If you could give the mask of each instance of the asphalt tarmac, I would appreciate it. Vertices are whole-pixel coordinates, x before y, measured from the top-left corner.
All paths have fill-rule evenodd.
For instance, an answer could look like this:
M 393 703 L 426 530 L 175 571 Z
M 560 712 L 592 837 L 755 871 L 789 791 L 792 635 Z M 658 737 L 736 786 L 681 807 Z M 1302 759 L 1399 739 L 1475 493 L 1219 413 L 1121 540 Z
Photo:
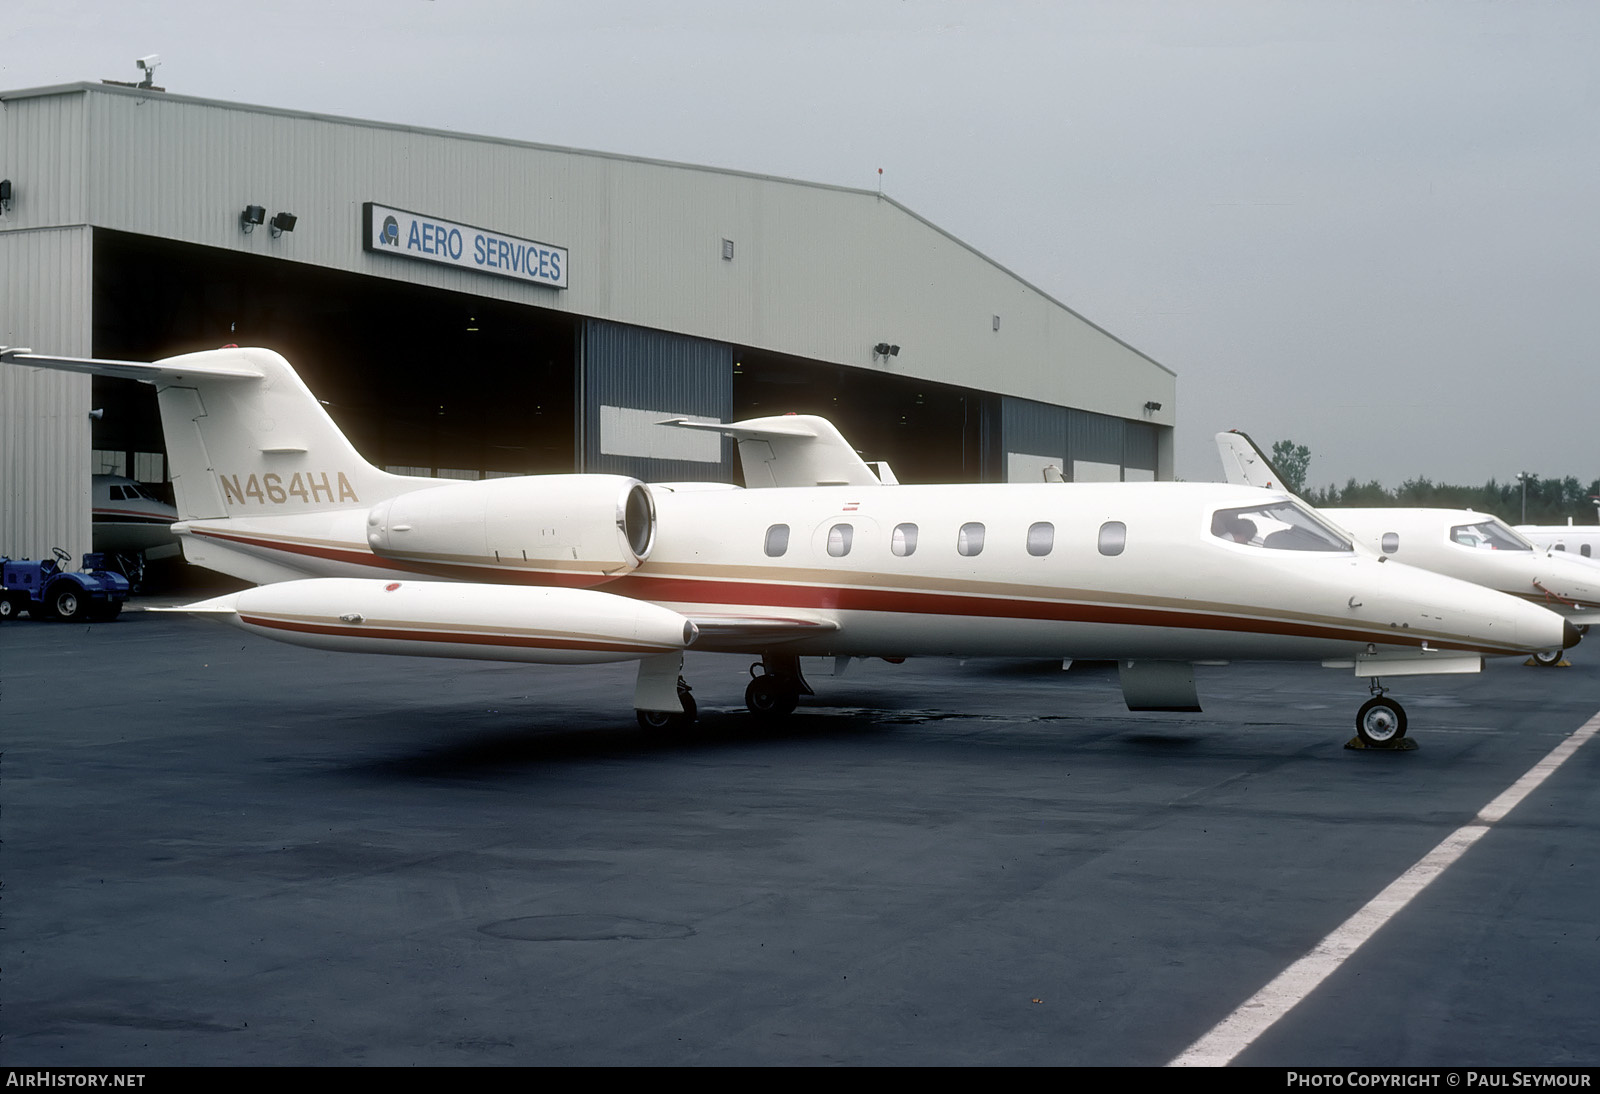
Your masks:
M 686 668 L 703 716 L 691 735 L 652 738 L 633 723 L 631 665 L 568 669 L 321 653 L 265 642 L 207 620 L 132 611 L 110 625 L 0 625 L 0 1063 L 8 1066 L 742 1064 L 1167 1064 L 1489 803 L 1600 710 L 1600 643 L 1553 671 L 1498 661 L 1480 676 L 1394 679 L 1418 750 L 1386 754 L 1345 750 L 1366 687 L 1344 671 L 1256 664 L 1197 669 L 1205 714 L 1129 714 L 1111 667 L 1005 662 L 854 663 L 842 677 L 813 674 L 816 692 L 782 728 L 761 727 L 742 709 L 745 659 L 691 654 Z M 1235 1060 L 1262 1066 L 1600 1064 L 1600 742 L 1588 743 Z

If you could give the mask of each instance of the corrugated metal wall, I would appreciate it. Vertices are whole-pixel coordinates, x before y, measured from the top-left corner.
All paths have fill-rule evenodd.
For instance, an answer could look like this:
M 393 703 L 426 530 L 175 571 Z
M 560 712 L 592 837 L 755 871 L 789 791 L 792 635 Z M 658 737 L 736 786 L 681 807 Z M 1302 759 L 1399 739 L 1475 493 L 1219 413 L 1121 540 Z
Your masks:
M 15 558 L 48 556 L 49 548 L 59 546 L 78 556 L 91 549 L 90 378 L 86 375 L 8 367 L 0 369 L 0 506 L 0 553 Z M 0 233 L 0 345 L 23 346 L 66 356 L 88 356 L 91 351 L 90 295 L 92 262 L 91 229 L 80 227 Z
M 1124 421 L 1123 426 L 1123 451 L 1122 462 L 1125 469 L 1124 478 L 1157 478 L 1159 469 L 1159 429 L 1151 424 L 1146 422 Z
M 1004 398 L 1001 410 L 1003 446 L 1007 454 L 1007 481 L 1039 481 L 1039 468 L 1046 463 L 1057 465 L 1069 481 L 1089 481 L 1156 478 L 1159 467 L 1159 428 L 1151 424 L 1015 398 Z
M 581 427 L 582 470 L 633 475 L 647 481 L 702 480 L 737 482 L 730 441 L 719 434 L 656 425 L 663 418 L 681 417 L 726 423 L 732 414 L 732 351 L 730 345 L 592 319 L 584 324 L 580 350 L 579 412 Z
M 73 85 L 5 100 L 5 124 L 31 135 L 5 169 L 32 198 L 29 226 L 70 221 L 417 283 L 818 360 L 967 387 L 978 373 L 995 392 L 1133 418 L 1148 399 L 1163 403 L 1158 424 L 1172 423 L 1174 374 L 897 202 L 867 191 L 574 150 L 90 85 Z M 569 248 L 570 289 L 561 290 L 363 251 L 360 217 L 363 201 L 374 201 Z M 298 215 L 296 230 L 274 239 L 268 231 L 240 232 L 238 213 L 247 202 Z M 53 125 L 74 111 L 82 117 L 64 148 L 51 147 Z M 901 347 L 892 362 L 873 356 L 872 347 L 883 340 Z M 732 259 L 723 258 L 722 240 L 733 243 Z

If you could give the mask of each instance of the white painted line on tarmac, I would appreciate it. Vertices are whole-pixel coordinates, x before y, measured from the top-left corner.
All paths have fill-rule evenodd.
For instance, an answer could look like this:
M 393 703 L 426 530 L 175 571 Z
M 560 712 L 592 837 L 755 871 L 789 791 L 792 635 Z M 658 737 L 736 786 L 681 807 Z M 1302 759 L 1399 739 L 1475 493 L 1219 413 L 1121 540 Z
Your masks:
M 1600 713 L 1596 714 L 1488 805 L 1470 823 L 1459 828 L 1292 965 L 1166 1066 L 1226 1066 L 1306 997 L 1388 921 L 1420 893 L 1590 739 L 1600 732 Z

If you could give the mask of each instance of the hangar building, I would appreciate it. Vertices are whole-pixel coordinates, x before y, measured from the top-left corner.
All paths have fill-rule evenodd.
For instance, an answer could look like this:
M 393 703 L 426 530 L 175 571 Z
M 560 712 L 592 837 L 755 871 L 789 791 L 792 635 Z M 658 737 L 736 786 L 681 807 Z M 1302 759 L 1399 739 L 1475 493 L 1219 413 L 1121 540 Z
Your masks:
M 648 480 L 739 480 L 735 447 L 715 434 L 656 426 L 662 416 L 726 420 L 793 411 L 828 415 L 868 460 L 888 460 L 902 482 L 1037 480 L 1045 463 L 1078 480 L 1170 478 L 1175 374 L 881 193 L 638 158 L 207 100 L 122 85 L 77 83 L 0 94 L 0 343 L 55 355 L 147 360 L 231 343 L 272 347 L 289 358 L 364 456 L 393 471 L 467 478 L 570 470 L 624 472 Z M 90 549 L 90 474 L 108 471 L 160 483 L 167 475 L 153 390 L 128 382 L 6 366 L 0 369 L 0 553 L 34 558 L 51 546 Z

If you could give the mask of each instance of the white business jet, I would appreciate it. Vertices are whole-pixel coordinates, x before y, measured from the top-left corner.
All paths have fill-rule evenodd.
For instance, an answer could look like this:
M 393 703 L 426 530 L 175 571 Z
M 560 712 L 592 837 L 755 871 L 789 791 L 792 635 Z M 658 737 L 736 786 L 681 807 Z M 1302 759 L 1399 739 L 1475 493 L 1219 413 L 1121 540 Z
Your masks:
M 1369 557 L 1296 499 L 1231 485 L 1191 483 L 886 485 L 822 419 L 797 416 L 738 423 L 678 423 L 732 432 L 754 490 L 703 484 L 648 485 L 619 474 L 559 474 L 465 482 L 390 475 L 363 461 L 283 357 L 266 349 L 232 347 L 144 363 L 45 357 L 21 350 L 0 351 L 5 363 L 129 377 L 156 385 L 181 520 L 174 526 L 189 561 L 262 586 L 192 605 L 260 635 L 323 649 L 552 663 L 639 661 L 634 704 L 643 725 L 686 725 L 695 707 L 680 672 L 685 648 L 761 656 L 745 698 L 753 713 L 786 714 L 805 691 L 798 656 L 991 656 L 1117 660 L 1129 708 L 1199 710 L 1191 663 L 1240 658 L 1324 662 L 1375 680 L 1357 730 L 1376 743 L 1404 735 L 1404 712 L 1375 683 L 1379 675 L 1475 672 L 1484 656 L 1558 647 L 1577 637 L 1558 615 L 1502 594 Z
M 1592 560 L 1600 566 L 1600 525 L 1575 525 L 1570 519 L 1566 525 L 1531 525 L 1523 524 L 1515 526 L 1516 531 L 1535 546 L 1551 551 L 1568 553 L 1572 556 Z
M 1541 549 L 1498 518 L 1470 510 L 1411 507 L 1357 508 L 1323 507 L 1317 511 L 1376 554 L 1503 592 L 1555 611 L 1580 628 L 1600 621 L 1600 567 L 1583 559 Z M 1282 492 L 1281 479 L 1268 458 L 1246 434 L 1234 430 L 1215 435 L 1228 482 Z M 1540 665 L 1559 664 L 1563 649 L 1531 651 Z

